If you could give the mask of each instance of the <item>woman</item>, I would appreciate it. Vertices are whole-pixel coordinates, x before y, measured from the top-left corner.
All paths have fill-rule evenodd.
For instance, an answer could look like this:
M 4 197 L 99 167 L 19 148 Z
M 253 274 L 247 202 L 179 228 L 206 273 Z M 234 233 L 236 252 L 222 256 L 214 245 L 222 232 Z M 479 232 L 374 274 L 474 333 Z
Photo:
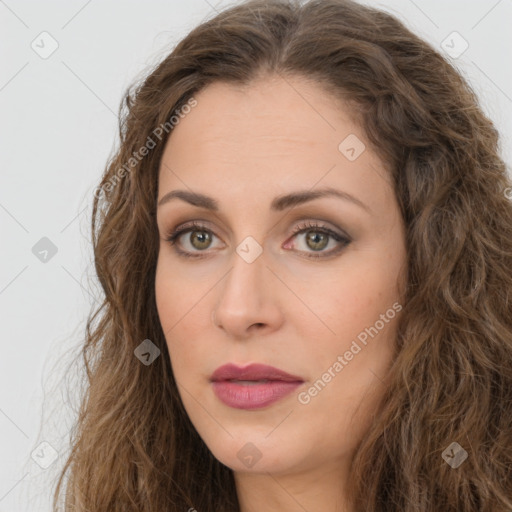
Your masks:
M 70 454 L 55 491 L 55 507 L 67 470 L 65 511 L 267 511 L 309 510 L 431 512 L 508 511 L 512 509 L 512 314 L 512 206 L 508 197 L 511 183 L 498 152 L 498 134 L 465 81 L 443 57 L 389 14 L 345 0 L 299 2 L 252 0 L 226 10 L 193 30 L 141 84 L 126 94 L 119 151 L 109 163 L 94 198 L 93 226 L 96 269 L 105 294 L 105 302 L 90 320 L 84 352 L 89 380 Z

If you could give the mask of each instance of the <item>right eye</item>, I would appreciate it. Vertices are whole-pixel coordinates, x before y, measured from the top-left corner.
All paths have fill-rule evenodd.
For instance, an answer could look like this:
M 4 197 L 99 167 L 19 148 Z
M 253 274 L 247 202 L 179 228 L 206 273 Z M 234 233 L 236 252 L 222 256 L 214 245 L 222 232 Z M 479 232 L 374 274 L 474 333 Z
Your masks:
M 201 252 L 209 248 L 212 241 L 212 238 L 217 236 L 212 231 L 205 226 L 199 223 L 193 222 L 179 227 L 179 228 L 170 232 L 164 239 L 171 244 L 179 255 L 185 257 L 194 257 L 198 258 L 205 257 L 207 254 L 194 254 L 194 248 Z M 183 244 L 179 241 L 186 233 L 190 233 L 190 236 L 185 238 L 186 241 L 193 249 L 186 248 L 184 251 L 180 246 Z

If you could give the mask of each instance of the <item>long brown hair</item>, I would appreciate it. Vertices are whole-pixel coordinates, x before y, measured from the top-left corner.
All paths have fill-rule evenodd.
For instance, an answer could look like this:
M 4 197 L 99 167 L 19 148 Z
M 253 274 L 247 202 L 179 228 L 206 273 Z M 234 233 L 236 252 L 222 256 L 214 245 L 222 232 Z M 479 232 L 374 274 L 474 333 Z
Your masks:
M 88 382 L 72 437 L 70 453 L 55 489 L 54 506 L 65 487 L 64 511 L 155 512 L 171 511 L 228 512 L 239 510 L 232 471 L 214 458 L 191 424 L 179 397 L 155 303 L 154 282 L 159 245 L 156 211 L 159 161 L 166 141 L 199 90 L 216 81 L 247 84 L 257 77 L 271 75 L 306 77 L 322 85 L 325 91 L 349 102 L 374 149 L 387 165 L 406 226 L 407 262 L 407 288 L 396 341 L 396 356 L 389 374 L 389 384 L 376 418 L 358 447 L 350 471 L 349 495 L 357 511 L 388 512 L 503 512 L 512 510 L 512 227 L 511 183 L 500 155 L 498 132 L 483 112 L 471 87 L 442 55 L 389 14 L 346 0 L 252 0 L 230 7 L 191 31 L 147 77 L 127 90 L 120 109 L 120 146 L 108 163 L 93 200 L 92 234 L 96 271 L 105 296 L 102 305 L 89 316 L 82 353 Z M 161 351 L 151 365 L 142 364 L 133 351 L 147 338 Z M 456 469 L 448 460 L 463 448 L 468 457 Z

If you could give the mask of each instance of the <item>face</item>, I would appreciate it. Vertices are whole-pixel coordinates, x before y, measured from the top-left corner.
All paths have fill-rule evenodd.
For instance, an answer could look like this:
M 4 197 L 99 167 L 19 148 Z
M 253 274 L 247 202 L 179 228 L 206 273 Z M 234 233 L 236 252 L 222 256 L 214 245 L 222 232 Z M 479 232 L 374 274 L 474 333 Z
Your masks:
M 369 423 L 384 389 L 384 377 L 393 359 L 396 322 L 399 314 L 406 255 L 404 225 L 384 164 L 370 149 L 362 129 L 352 121 L 347 109 L 318 86 L 303 80 L 266 77 L 244 88 L 222 83 L 211 84 L 196 95 L 197 105 L 175 126 L 164 151 L 159 172 L 158 203 L 172 191 L 201 194 L 211 199 L 179 194 L 160 203 L 157 212 L 160 245 L 155 284 L 158 313 L 167 342 L 173 371 L 183 404 L 196 430 L 218 460 L 236 472 L 269 472 L 280 474 L 320 467 L 340 468 L 346 465 Z M 238 374 L 238 380 L 268 380 L 264 383 L 226 381 L 211 383 L 214 370 L 228 363 L 243 367 L 253 363 L 269 365 L 292 375 L 295 382 L 283 382 L 284 376 Z M 307 196 L 328 189 L 338 192 L 329 195 Z M 174 232 L 174 244 L 165 239 Z

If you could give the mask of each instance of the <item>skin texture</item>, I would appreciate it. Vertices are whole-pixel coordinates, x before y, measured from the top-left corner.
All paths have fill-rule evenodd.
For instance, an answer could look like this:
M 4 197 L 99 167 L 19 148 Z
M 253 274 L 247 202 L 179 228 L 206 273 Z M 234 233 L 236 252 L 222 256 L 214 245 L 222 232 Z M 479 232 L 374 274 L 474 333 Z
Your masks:
M 157 306 L 179 392 L 192 423 L 215 457 L 233 470 L 242 511 L 350 511 L 344 500 L 344 485 L 355 448 L 370 423 L 384 388 L 384 379 L 394 354 L 395 327 L 404 279 L 406 254 L 404 225 L 384 164 L 370 149 L 362 129 L 352 121 L 347 109 L 318 85 L 298 77 L 284 79 L 273 76 L 258 79 L 245 88 L 216 82 L 196 94 L 197 106 L 173 129 L 162 158 L 159 174 L 158 202 L 169 190 L 190 190 L 211 196 L 219 202 L 219 211 L 211 212 L 176 198 L 158 207 L 157 220 L 161 238 L 155 283 Z M 218 366 L 231 362 L 241 365 L 257 362 L 271 365 L 301 377 L 305 382 L 297 391 L 262 409 L 246 411 L 226 406 L 215 397 L 208 378 Z M 316 190 L 327 186 L 350 193 L 369 207 L 368 211 L 351 202 L 334 197 L 320 198 L 277 213 L 269 208 L 274 197 L 300 190 Z M 317 251 L 305 232 L 294 235 L 292 230 L 304 221 L 317 223 L 350 238 L 348 246 L 331 239 Z M 212 231 L 210 245 L 201 238 L 204 230 L 182 234 L 178 242 L 181 250 L 209 255 L 203 259 L 183 258 L 165 238 L 172 229 L 195 219 Z M 360 333 L 376 324 L 390 309 L 393 313 L 373 337 L 348 361 L 344 356 Z M 356 135 L 367 148 L 352 162 L 337 147 L 350 133 Z M 264 251 L 250 264 L 235 249 L 250 235 Z M 251 468 L 236 454 L 250 441 L 262 456 Z M 298 401 L 328 369 L 332 378 L 306 404 Z M 340 355 L 345 362 L 340 372 L 332 369 Z M 310 259 L 306 254 L 325 254 L 324 258 Z

